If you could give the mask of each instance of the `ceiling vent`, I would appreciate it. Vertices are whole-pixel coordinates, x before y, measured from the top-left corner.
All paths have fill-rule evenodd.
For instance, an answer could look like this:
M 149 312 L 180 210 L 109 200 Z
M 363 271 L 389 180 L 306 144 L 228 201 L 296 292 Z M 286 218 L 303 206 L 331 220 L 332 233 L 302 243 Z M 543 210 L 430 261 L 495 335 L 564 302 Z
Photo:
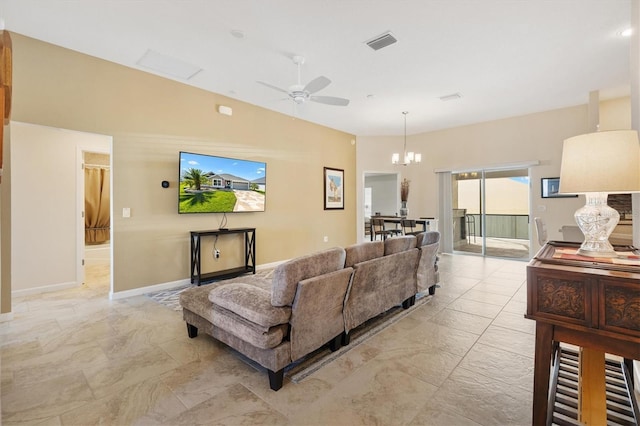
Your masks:
M 454 93 L 452 94 L 451 94 L 439 97 L 440 100 L 443 101 L 448 101 L 460 99 L 463 96 L 459 93 Z
M 397 39 L 389 32 L 387 32 L 370 40 L 366 42 L 367 45 L 376 51 L 388 46 L 397 42 Z
M 169 56 L 148 49 L 147 51 L 137 62 L 137 64 L 153 71 L 170 76 L 179 78 L 184 80 L 188 80 L 203 70 L 198 67 Z

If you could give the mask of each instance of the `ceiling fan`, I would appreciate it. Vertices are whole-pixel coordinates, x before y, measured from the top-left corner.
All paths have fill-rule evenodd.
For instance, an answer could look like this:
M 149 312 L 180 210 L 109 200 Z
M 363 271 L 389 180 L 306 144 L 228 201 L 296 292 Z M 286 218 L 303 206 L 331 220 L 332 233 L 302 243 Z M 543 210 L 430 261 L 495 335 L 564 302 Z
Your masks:
M 313 94 L 327 87 L 332 81 L 324 76 L 320 76 L 312 80 L 305 85 L 301 85 L 301 66 L 306 59 L 302 56 L 293 56 L 293 62 L 298 66 L 298 80 L 297 84 L 290 86 L 288 90 L 283 89 L 261 81 L 256 81 L 260 84 L 273 89 L 287 94 L 289 98 L 299 105 L 309 101 L 338 106 L 346 106 L 350 103 L 348 99 L 330 96 L 317 96 Z

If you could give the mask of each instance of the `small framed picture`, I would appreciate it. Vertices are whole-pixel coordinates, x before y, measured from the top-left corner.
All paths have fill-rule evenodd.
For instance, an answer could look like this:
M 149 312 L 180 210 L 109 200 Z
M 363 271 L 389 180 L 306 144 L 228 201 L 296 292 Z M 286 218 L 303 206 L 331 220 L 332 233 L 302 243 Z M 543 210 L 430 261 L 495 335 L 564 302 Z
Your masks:
M 572 198 L 579 196 L 576 194 L 561 194 L 557 191 L 559 191 L 560 177 L 556 177 L 552 178 L 541 178 L 541 198 Z
M 344 209 L 344 170 L 324 167 L 324 210 L 337 209 Z

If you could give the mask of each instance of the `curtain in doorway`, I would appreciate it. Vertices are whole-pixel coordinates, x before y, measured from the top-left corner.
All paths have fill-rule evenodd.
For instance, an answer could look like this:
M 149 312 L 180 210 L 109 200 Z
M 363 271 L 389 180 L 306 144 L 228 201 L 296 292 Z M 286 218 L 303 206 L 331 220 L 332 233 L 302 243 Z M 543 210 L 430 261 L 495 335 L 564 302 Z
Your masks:
M 108 168 L 94 167 L 85 167 L 85 244 L 99 244 L 110 240 L 110 172 Z

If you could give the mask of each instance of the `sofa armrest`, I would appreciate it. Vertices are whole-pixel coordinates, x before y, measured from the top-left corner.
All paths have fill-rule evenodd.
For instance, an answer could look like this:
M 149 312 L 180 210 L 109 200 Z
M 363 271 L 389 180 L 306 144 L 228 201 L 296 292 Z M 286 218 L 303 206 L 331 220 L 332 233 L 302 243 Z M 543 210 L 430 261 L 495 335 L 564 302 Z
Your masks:
M 212 290 L 209 294 L 209 299 L 212 303 L 236 314 L 254 323 L 268 328 L 274 326 L 287 323 L 291 316 L 291 307 L 287 306 L 281 307 L 276 307 L 271 304 L 271 293 L 265 290 L 251 285 L 243 283 L 233 283 L 220 286 Z
M 438 267 L 438 258 L 437 254 L 439 246 L 438 242 L 431 244 L 420 246 L 420 258 L 417 273 L 417 283 L 419 291 L 423 291 L 435 285 L 439 282 Z

